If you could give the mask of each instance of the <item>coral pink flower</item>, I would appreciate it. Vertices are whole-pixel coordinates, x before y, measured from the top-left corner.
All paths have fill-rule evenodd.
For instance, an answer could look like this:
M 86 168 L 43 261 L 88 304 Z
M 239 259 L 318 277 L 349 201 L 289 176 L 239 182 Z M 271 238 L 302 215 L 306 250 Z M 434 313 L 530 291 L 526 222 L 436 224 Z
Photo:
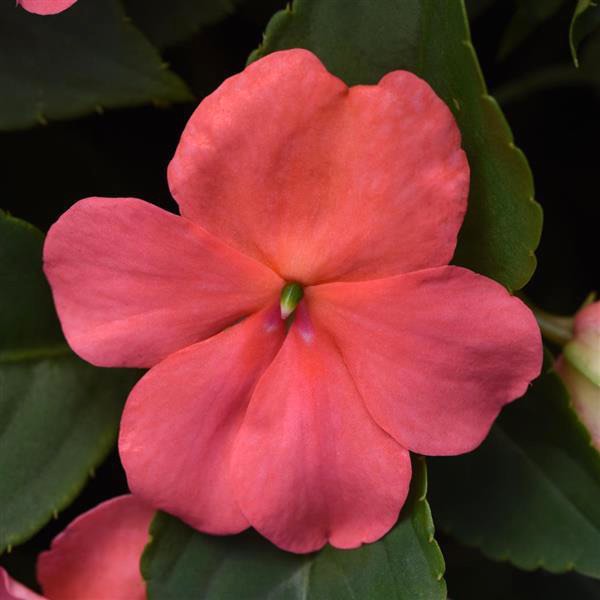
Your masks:
M 556 368 L 563 379 L 570 394 L 573 405 L 582 421 L 590 432 L 595 446 L 600 450 L 600 302 L 595 302 L 586 306 L 575 315 L 573 339 L 565 345 L 562 356 L 557 361 Z
M 101 504 L 74 520 L 65 531 L 55 538 L 49 551 L 43 552 L 38 559 L 37 570 L 38 580 L 45 596 L 40 596 L 11 579 L 6 572 L 0 568 L 0 600 L 98 600 L 105 597 L 114 600 L 142 600 L 146 598 L 145 587 L 139 567 L 142 552 L 148 540 L 148 529 L 154 512 L 134 496 L 128 495 L 114 498 Z
M 531 312 L 499 284 L 462 268 L 448 266 L 466 208 L 469 173 L 458 130 L 450 111 L 423 80 L 403 70 L 388 74 L 375 86 L 349 87 L 328 72 L 312 53 L 298 49 L 271 54 L 225 82 L 202 102 L 187 125 L 167 174 L 181 218 L 139 200 L 95 198 L 79 201 L 50 229 L 45 246 L 45 267 L 67 339 L 77 353 L 96 365 L 152 367 L 130 394 L 121 423 L 120 452 L 131 489 L 150 504 L 175 515 L 201 531 L 226 535 L 252 526 L 283 549 L 311 552 L 328 542 L 343 549 L 380 539 L 394 524 L 407 495 L 411 474 L 409 451 L 439 455 L 467 452 L 482 442 L 501 407 L 522 394 L 541 368 L 541 336 Z M 283 317 L 295 309 L 289 331 L 277 313 L 281 293 Z
M 78 0 L 17 0 L 17 5 L 19 5 L 29 12 L 40 15 L 49 15 L 59 13 L 64 11 L 73 5 Z

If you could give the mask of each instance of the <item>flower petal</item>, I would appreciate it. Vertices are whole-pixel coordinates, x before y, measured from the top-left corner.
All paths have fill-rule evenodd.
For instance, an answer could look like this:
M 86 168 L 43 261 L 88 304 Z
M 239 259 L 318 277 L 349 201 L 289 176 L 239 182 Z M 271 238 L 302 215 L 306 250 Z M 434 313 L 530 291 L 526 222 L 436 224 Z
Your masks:
M 242 251 L 272 266 L 286 280 L 312 283 L 333 280 L 371 279 L 448 263 L 453 254 L 457 235 L 466 209 L 469 175 L 467 160 L 460 146 L 460 133 L 448 108 L 425 82 L 409 72 L 395 71 L 385 76 L 377 86 L 358 86 L 348 89 L 343 82 L 328 73 L 316 57 L 304 49 L 272 53 L 231 78 L 202 102 L 188 123 L 168 172 L 170 186 L 183 214 Z
M 331 331 L 373 418 L 400 443 L 411 450 L 428 455 L 449 455 L 470 451 L 483 440 L 502 406 L 522 395 L 529 384 L 540 372 L 542 360 L 541 337 L 533 314 L 520 300 L 509 295 L 503 287 L 492 280 L 458 267 L 439 267 L 390 278 L 367 282 L 328 284 L 307 289 L 306 295 L 313 318 Z
M 90 198 L 79 202 L 66 212 L 49 231 L 44 248 L 44 268 L 51 285 L 63 329 L 70 346 L 85 360 L 100 366 L 150 367 L 173 352 L 204 339 L 275 299 L 283 283 L 272 271 L 224 244 L 189 221 L 138 199 Z
M 228 467 L 232 444 L 242 420 L 254 386 L 277 352 L 283 340 L 284 326 L 275 307 L 252 316 L 216 336 L 174 354 L 148 372 L 131 392 L 122 418 L 119 445 L 121 457 L 131 490 L 155 507 L 175 515 L 197 529 L 214 534 L 236 533 L 248 527 L 248 522 L 241 513 L 232 492 Z
M 139 565 L 142 552 L 149 539 L 148 531 L 154 512 L 134 496 L 128 495 L 114 498 L 101 504 L 74 520 L 65 531 L 55 538 L 49 551 L 44 552 L 38 557 L 37 575 L 45 595 L 52 600 L 98 600 L 105 597 L 114 600 L 143 600 L 146 596 L 144 583 L 140 571 Z
M 0 600 L 45 600 L 44 598 L 13 579 L 10 577 L 4 568 L 0 567 Z
M 75 3 L 78 0 L 17 0 L 17 4 L 21 5 L 28 12 L 40 15 L 50 15 L 59 13 L 64 11 Z
M 240 507 L 252 526 L 278 546 L 289 551 L 304 553 L 319 550 L 327 541 L 338 548 L 351 548 L 380 539 L 394 524 L 407 495 L 411 474 L 410 455 L 374 423 L 365 408 L 339 353 L 326 332 L 319 330 L 308 335 L 294 324 L 291 328 L 280 352 L 257 386 L 235 443 L 232 461 L 232 477 Z

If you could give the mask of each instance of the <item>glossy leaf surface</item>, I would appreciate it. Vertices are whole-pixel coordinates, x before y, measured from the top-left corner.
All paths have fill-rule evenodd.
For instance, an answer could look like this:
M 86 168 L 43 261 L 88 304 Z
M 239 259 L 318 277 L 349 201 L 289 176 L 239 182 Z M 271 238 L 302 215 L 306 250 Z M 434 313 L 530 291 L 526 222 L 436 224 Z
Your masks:
M 0 57 L 0 79 L 3 83 L 3 91 L 0 95 L 0 130 L 18 129 L 57 119 L 71 118 L 111 108 L 192 100 L 191 95 L 183 81 L 169 70 L 156 51 L 144 37 L 126 18 L 118 0 L 80 1 L 68 10 L 58 15 L 43 17 L 26 12 L 10 2 L 0 4 L 0 38 L 3 42 Z
M 600 454 L 592 447 L 590 436 L 578 420 L 570 405 L 568 396 L 558 376 L 553 371 L 548 371 L 535 382 L 526 396 L 506 408 L 482 446 L 472 453 L 460 457 L 431 460 L 432 504 L 441 527 L 462 542 L 480 548 L 488 557 L 498 560 L 507 560 L 524 569 L 542 568 L 554 572 L 573 570 L 600 578 Z
M 28 224 L 0 212 L 0 314 L 0 453 L 0 550 L 25 541 L 78 494 L 90 473 L 105 456 L 114 443 L 123 402 L 137 375 L 134 371 L 98 369 L 83 362 L 71 352 L 62 337 L 47 284 L 41 270 L 42 233 Z
M 433 600 L 446 598 L 446 587 L 443 579 L 444 561 L 433 535 L 433 524 L 425 496 L 427 484 L 424 459 L 413 460 L 414 473 L 409 497 L 396 526 L 381 540 L 354 550 L 337 550 L 329 546 L 316 554 L 298 555 L 281 551 L 253 531 L 233 537 L 211 537 L 195 531 L 169 515 L 158 513 L 150 530 L 152 540 L 142 557 L 142 572 L 148 583 L 149 599 L 202 598 L 206 600 L 221 600 L 226 598 L 263 599 L 315 599 L 369 598 L 385 600 Z

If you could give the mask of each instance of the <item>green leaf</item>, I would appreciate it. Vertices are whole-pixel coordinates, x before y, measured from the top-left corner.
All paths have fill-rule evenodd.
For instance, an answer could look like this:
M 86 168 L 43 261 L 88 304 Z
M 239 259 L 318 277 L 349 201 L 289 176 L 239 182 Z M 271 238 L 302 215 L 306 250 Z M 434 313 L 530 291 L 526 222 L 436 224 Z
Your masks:
M 578 46 L 585 37 L 600 26 L 600 8 L 597 3 L 592 0 L 578 0 L 570 23 L 569 34 L 569 44 L 573 61 L 576 67 L 579 67 L 578 50 Z
M 32 348 L 45 349 L 46 353 L 56 350 L 64 353 L 65 345 L 55 312 L 49 287 L 41 272 L 41 262 L 43 239 L 43 234 L 33 226 L 0 211 L 0 279 L 2 290 L 0 297 L 0 362 L 13 359 L 18 355 L 26 355 Z
M 592 447 L 589 435 L 572 410 L 567 393 L 557 375 L 548 369 L 533 385 L 524 398 L 505 408 L 489 436 L 479 449 L 464 456 L 431 461 L 431 501 L 441 527 L 462 542 L 479 548 L 490 558 L 509 561 L 523 569 L 543 568 L 553 572 L 563 572 L 572 569 L 589 576 L 600 577 L 600 454 Z
M 127 20 L 118 0 L 87 0 L 78 3 L 60 15 L 45 17 L 33 15 L 15 6 L 13 2 L 1 2 L 0 7 L 0 38 L 3 42 L 0 57 L 0 79 L 3 83 L 0 98 L 0 130 L 18 129 L 55 119 L 71 118 L 110 108 L 192 100 L 191 95 L 183 81 L 167 69 L 157 52 L 148 42 Z
M 29 538 L 79 493 L 91 471 L 100 463 L 114 443 L 123 402 L 129 389 L 137 376 L 137 372 L 99 369 L 85 363 L 72 354 L 61 335 L 49 290 L 41 270 L 42 234 L 30 225 L 0 212 L 0 311 L 0 507 L 0 552 Z
M 171 46 L 186 39 L 202 28 L 217 23 L 234 12 L 234 0 L 171 0 L 167 3 L 163 0 L 125 0 L 125 5 L 127 12 L 132 18 L 136 25 L 147 35 L 151 42 L 160 48 Z
M 379 542 L 348 551 L 336 550 L 329 546 L 317 553 L 309 555 L 297 555 L 281 551 L 254 532 L 247 532 L 237 537 L 211 537 L 197 532 L 170 516 L 158 513 L 150 529 L 151 540 L 142 557 L 142 572 L 147 582 L 149 598 L 162 600 L 188 598 L 214 599 L 243 598 L 247 600 L 268 598 L 272 600 L 365 598 L 388 600 L 432 600 L 446 598 L 446 588 L 443 578 L 444 565 L 443 558 L 433 536 L 433 524 L 425 497 L 427 485 L 425 462 L 421 457 L 413 461 L 414 472 L 409 498 L 394 529 Z
M 295 47 L 305 47 L 318 55 L 330 71 L 344 79 L 347 84 L 374 84 L 387 72 L 398 69 L 411 70 L 427 80 L 453 111 L 463 135 L 463 142 L 471 167 L 471 188 L 468 211 L 459 239 L 455 262 L 496 279 L 512 290 L 521 288 L 532 275 L 536 263 L 534 253 L 541 234 L 541 209 L 534 200 L 532 176 L 524 155 L 514 145 L 511 132 L 499 107 L 487 91 L 472 44 L 462 1 L 432 0 L 380 0 L 375 3 L 368 0 L 296 0 L 291 9 L 277 13 L 270 22 L 262 45 L 249 59 L 254 60 L 273 51 Z

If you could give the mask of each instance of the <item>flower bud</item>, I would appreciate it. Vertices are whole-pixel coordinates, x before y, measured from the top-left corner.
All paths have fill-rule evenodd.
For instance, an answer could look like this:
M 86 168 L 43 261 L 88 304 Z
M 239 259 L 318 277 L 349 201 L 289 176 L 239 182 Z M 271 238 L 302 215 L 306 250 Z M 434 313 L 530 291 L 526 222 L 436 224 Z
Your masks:
M 586 306 L 575 315 L 573 338 L 563 347 L 563 354 L 556 363 L 556 369 L 561 376 L 571 396 L 573 405 L 583 423 L 590 432 L 595 446 L 600 450 L 600 302 L 595 302 Z
M 298 283 L 287 283 L 282 290 L 280 297 L 280 308 L 281 318 L 285 320 L 292 314 L 302 299 L 304 294 L 303 289 Z

